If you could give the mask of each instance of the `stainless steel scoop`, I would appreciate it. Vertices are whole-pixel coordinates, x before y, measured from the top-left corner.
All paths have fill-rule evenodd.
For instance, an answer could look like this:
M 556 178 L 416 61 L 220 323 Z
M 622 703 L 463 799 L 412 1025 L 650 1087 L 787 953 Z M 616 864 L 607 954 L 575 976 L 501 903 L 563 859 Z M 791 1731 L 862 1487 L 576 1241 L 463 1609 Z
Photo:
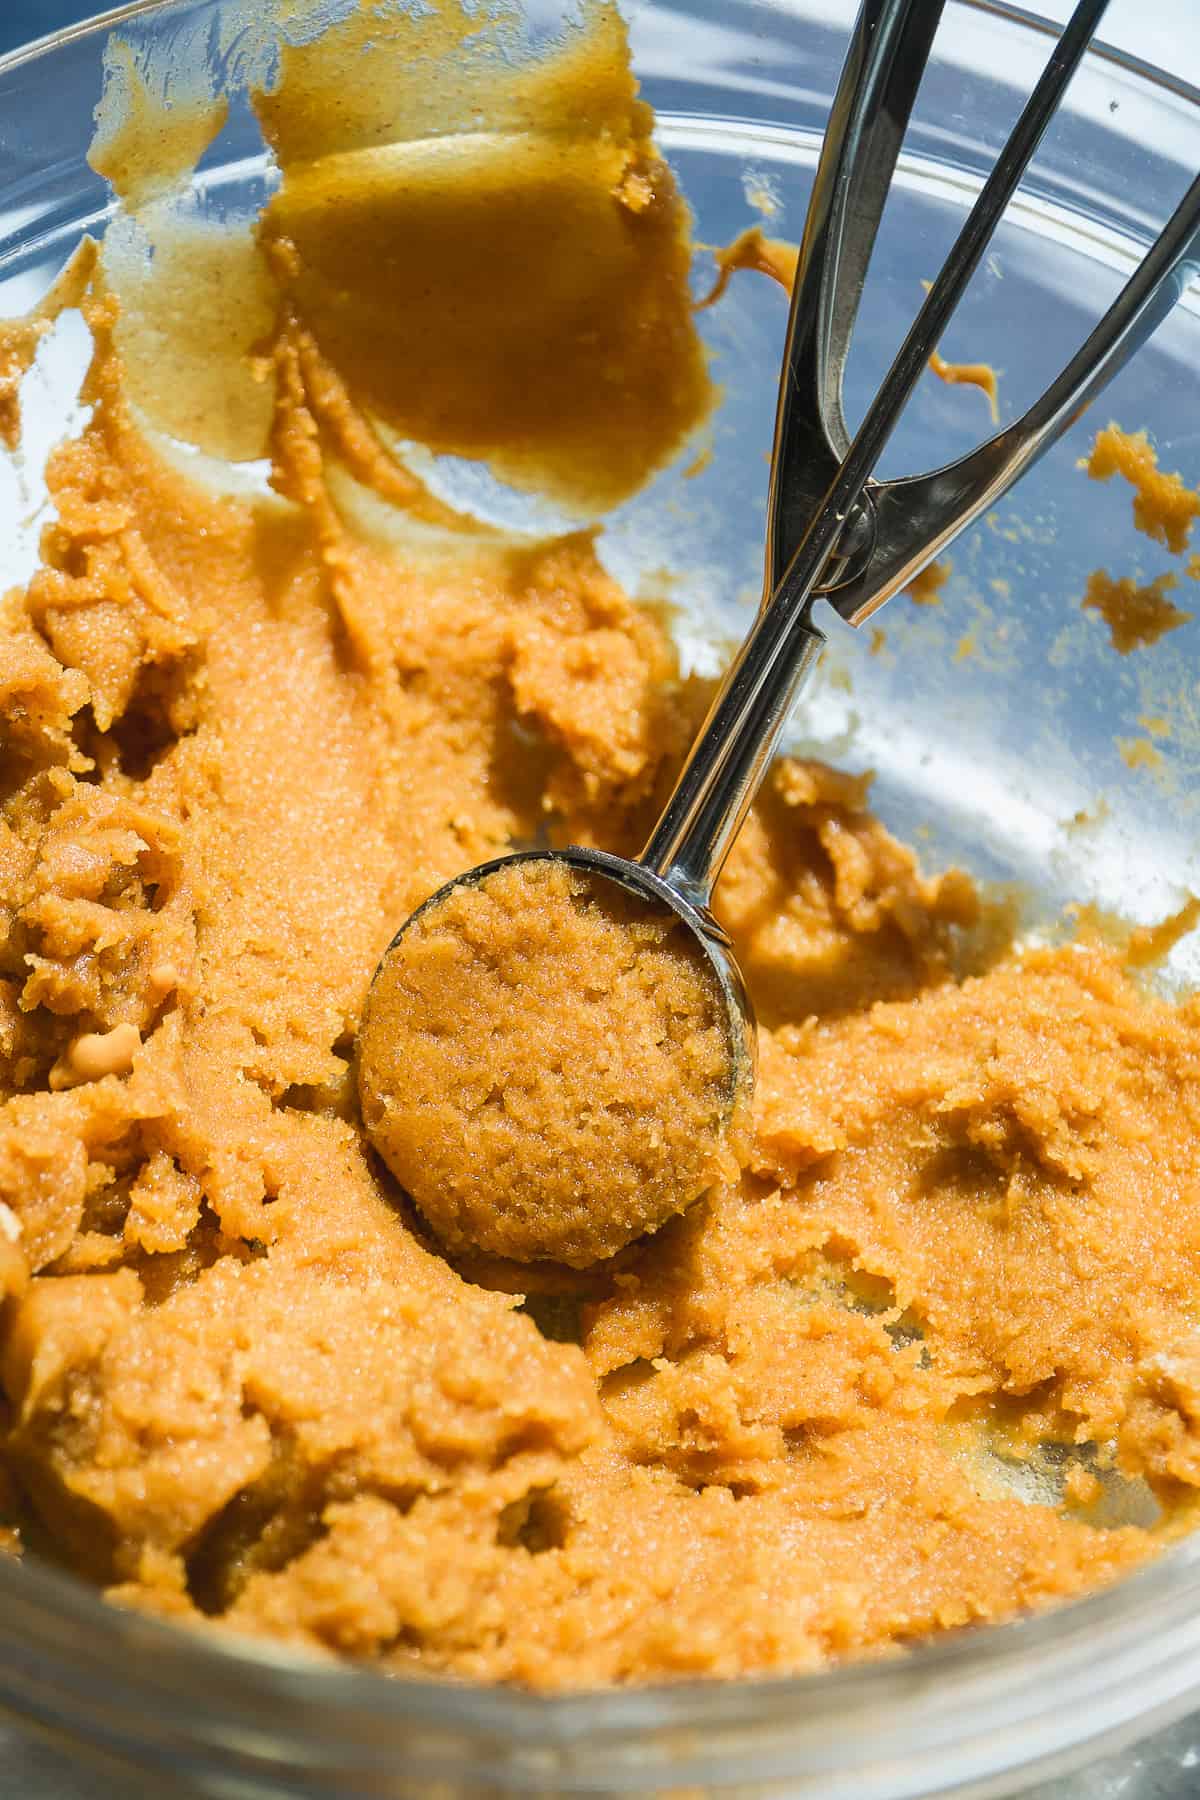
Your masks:
M 853 440 L 842 413 L 843 372 L 869 261 L 905 130 L 945 0 L 863 0 L 831 114 L 804 229 L 783 363 L 771 473 L 763 602 L 755 623 L 724 677 L 664 811 L 636 862 L 580 847 L 503 859 L 458 878 L 424 904 L 423 915 L 463 882 L 476 883 L 505 863 L 544 856 L 567 862 L 602 884 L 610 881 L 681 918 L 720 985 L 726 1009 L 733 1089 L 744 1092 L 752 1079 L 755 1035 L 750 1004 L 726 936 L 709 911 L 712 890 L 780 740 L 788 714 L 825 641 L 810 619 L 814 600 L 824 597 L 850 624 L 859 625 L 905 586 L 1048 449 L 1170 311 L 1200 262 L 1200 176 L 1191 186 L 1147 256 L 1066 369 L 1021 418 L 954 463 L 924 474 L 878 484 L 870 476 L 911 392 L 926 366 L 1106 9 L 1107 0 L 1080 0 Z

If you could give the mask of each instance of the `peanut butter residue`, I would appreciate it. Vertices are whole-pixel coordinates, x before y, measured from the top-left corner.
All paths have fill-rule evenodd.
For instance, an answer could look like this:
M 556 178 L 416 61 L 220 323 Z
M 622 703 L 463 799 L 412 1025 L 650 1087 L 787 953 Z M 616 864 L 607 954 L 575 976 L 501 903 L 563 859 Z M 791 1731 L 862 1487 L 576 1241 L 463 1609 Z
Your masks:
M 717 265 L 717 273 L 714 283 L 699 305 L 700 310 L 714 306 L 725 293 L 734 274 L 742 270 L 756 271 L 774 279 L 789 295 L 795 281 L 799 255 L 799 247 L 784 240 L 768 237 L 757 224 L 746 229 L 727 245 L 712 252 Z
M 13 320 L 0 320 L 0 446 L 14 452 L 19 446 L 21 425 L 19 392 L 21 382 L 32 366 L 40 344 L 62 312 L 79 305 L 93 274 L 97 251 L 96 241 L 85 237 L 39 304 L 27 316 Z
M 547 1258 L 582 1267 L 612 1254 L 693 1204 L 734 1162 L 725 1144 L 737 1076 L 719 987 L 678 920 L 607 883 L 551 861 L 504 866 L 483 881 L 460 887 L 418 915 L 386 956 L 374 983 L 359 1042 L 359 1083 L 365 1125 L 373 1143 L 444 1243 L 455 1252 L 478 1250 L 524 1262 Z
M 1102 569 L 1090 574 L 1082 609 L 1098 612 L 1109 629 L 1113 648 L 1123 655 L 1155 643 L 1170 631 L 1191 620 L 1192 614 L 1176 606 L 1166 595 L 1178 585 L 1176 576 L 1168 572 L 1141 586 L 1128 577 L 1114 579 Z
M 1155 771 L 1163 767 L 1164 759 L 1161 752 L 1149 737 L 1141 738 L 1118 737 L 1114 740 L 1123 762 L 1132 771 L 1142 770 Z
M 1125 953 L 1127 962 L 1132 967 L 1153 966 L 1168 956 L 1178 943 L 1200 923 L 1200 898 L 1189 894 L 1182 905 L 1166 918 L 1151 926 L 1135 928 L 1129 935 Z
M 910 583 L 906 591 L 914 604 L 922 606 L 935 606 L 940 604 L 942 591 L 950 577 L 953 567 L 951 560 L 943 558 L 929 563 Z
M 993 365 L 981 362 L 950 362 L 942 355 L 939 348 L 935 348 L 928 360 L 928 368 L 940 380 L 949 385 L 964 385 L 976 387 L 984 393 L 988 401 L 992 425 L 999 425 L 998 377 Z M 923 280 L 921 284 L 926 294 L 930 293 L 932 282 Z
M 417 268 L 446 238 L 416 233 L 404 307 L 378 312 L 400 252 L 385 230 L 377 271 L 367 258 L 365 190 L 395 227 L 419 217 L 444 154 L 465 267 L 482 278 L 501 236 L 448 151 L 431 150 L 437 83 L 410 83 L 430 111 L 403 194 L 404 157 L 375 158 L 360 126 L 388 91 L 346 76 L 349 35 L 330 50 L 355 145 L 339 140 L 316 46 L 288 53 L 272 120 L 288 191 L 265 235 L 304 246 L 259 349 L 272 488 L 206 481 L 148 431 L 129 396 L 109 254 L 81 297 L 95 344 L 82 429 L 53 454 L 40 568 L 0 605 L 0 1548 L 51 1555 L 113 1597 L 202 1631 L 239 1632 L 394 1672 L 561 1688 L 813 1669 L 1049 1605 L 1135 1569 L 1193 1521 L 1200 1482 L 1199 1004 L 1156 998 L 1104 941 L 1025 951 L 1000 939 L 963 873 L 928 874 L 869 811 L 867 777 L 781 759 L 736 843 L 715 899 L 758 1010 L 759 1074 L 745 1148 L 686 1212 L 589 1270 L 479 1258 L 454 1266 L 368 1143 L 357 1103 L 355 1048 L 372 975 L 400 923 L 451 877 L 541 836 L 636 854 L 706 705 L 703 683 L 682 680 L 659 614 L 636 606 L 605 570 L 592 532 L 522 543 L 427 511 L 371 412 L 376 376 L 448 370 L 447 416 L 465 417 L 449 353 L 460 325 L 416 297 Z M 571 127 L 560 180 L 584 199 L 553 214 L 575 231 L 611 205 L 631 254 L 648 256 L 625 318 L 678 317 L 674 260 L 638 229 L 649 121 L 625 111 L 627 68 L 593 102 L 617 135 Z M 568 359 L 561 430 L 496 377 L 474 440 L 569 484 L 575 444 L 599 418 L 594 364 L 539 289 L 549 252 L 529 267 L 530 304 Z M 615 381 L 644 466 L 664 391 L 695 394 L 692 340 L 668 330 Z M 312 197 L 347 196 L 343 307 Z M 372 8 L 370 29 L 410 56 L 418 24 Z M 613 235 L 601 234 L 600 288 L 623 305 Z M 352 319 L 389 335 L 335 368 Z M 561 267 L 587 303 L 586 246 L 572 241 Z M 583 996 L 565 992 L 557 1025 L 569 1054 Z M 514 276 L 493 353 L 512 346 L 519 306 Z M 615 466 L 604 434 L 577 491 Z M 602 203 L 597 166 L 633 176 Z M 399 343 L 400 319 L 425 318 L 426 342 Z M 513 421 L 547 428 L 527 460 Z M 515 145 L 514 194 L 532 192 Z
M 1159 469 L 1157 454 L 1145 432 L 1128 433 L 1112 422 L 1097 433 L 1091 452 L 1083 465 L 1091 479 L 1106 481 L 1117 473 L 1134 488 L 1133 512 L 1136 528 L 1178 555 L 1186 549 L 1194 520 L 1200 512 L 1200 493 L 1187 487 L 1178 473 L 1165 473 Z
M 0 441 L 10 452 L 17 448 L 20 436 L 19 386 L 33 363 L 39 343 L 49 327 L 46 322 L 36 317 L 3 322 L 0 326 Z
M 991 423 L 999 425 L 998 386 L 997 373 L 992 365 L 980 362 L 950 362 L 936 348 L 929 357 L 928 367 L 937 378 L 949 385 L 967 385 L 975 387 L 983 392 L 988 400 Z
M 92 167 L 109 181 L 120 198 L 135 207 L 166 193 L 189 176 L 201 156 L 224 127 L 229 109 L 227 97 L 205 92 L 178 94 L 154 93 L 131 45 L 115 34 L 107 41 L 104 54 L 105 92 L 97 112 L 97 129 L 87 158 Z
M 688 214 L 653 143 L 651 111 L 636 97 L 623 24 L 613 7 L 591 6 L 587 22 L 541 59 L 484 59 L 469 47 L 480 21 L 451 7 L 430 18 L 397 16 L 385 35 L 369 8 L 355 13 L 311 44 L 284 46 L 278 85 L 257 98 L 259 117 L 285 177 L 263 220 L 262 235 L 282 291 L 357 400 L 399 434 L 442 452 L 486 460 L 508 482 L 548 492 L 573 508 L 595 511 L 625 498 L 674 455 L 709 410 L 713 395 L 690 307 Z
M 767 236 L 759 224 L 745 229 L 727 245 L 713 251 L 717 272 L 713 285 L 698 306 L 698 311 L 712 306 L 723 297 L 734 274 L 745 269 L 767 275 L 790 294 L 795 282 L 800 247 L 787 241 Z M 935 349 L 929 358 L 928 367 L 941 381 L 951 385 L 969 385 L 979 388 L 987 396 L 992 423 L 999 424 L 997 371 L 990 364 L 949 362 Z

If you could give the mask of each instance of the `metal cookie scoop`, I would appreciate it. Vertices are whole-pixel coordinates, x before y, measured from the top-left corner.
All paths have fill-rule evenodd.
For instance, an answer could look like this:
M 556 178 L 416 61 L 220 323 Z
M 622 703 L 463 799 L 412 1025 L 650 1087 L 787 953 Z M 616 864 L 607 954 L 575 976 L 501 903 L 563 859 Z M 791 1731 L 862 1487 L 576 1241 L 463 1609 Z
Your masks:
M 713 888 L 777 746 L 791 706 L 825 641 L 809 616 L 822 596 L 853 626 L 867 619 L 1005 491 L 1058 437 L 1170 311 L 1200 260 L 1200 177 L 1195 181 L 1142 263 L 1071 363 L 1021 418 L 957 462 L 922 475 L 876 484 L 870 474 L 992 236 L 1106 8 L 1107 0 L 1080 1 L 853 440 L 841 408 L 843 371 L 866 271 L 903 136 L 942 11 L 943 0 L 863 0 L 821 153 L 802 243 L 783 362 L 770 487 L 763 605 L 720 686 L 660 820 L 636 862 L 580 847 L 502 859 L 448 883 L 412 917 L 425 920 L 453 895 L 507 867 L 557 861 L 585 875 L 594 892 L 618 889 L 679 922 L 717 985 L 728 1054 L 729 1119 L 753 1086 L 755 1034 L 752 1010 L 727 937 L 708 911 Z M 552 1226 L 540 1235 L 534 1219 L 523 1236 L 525 1258 L 560 1256 Z M 371 1037 L 386 1009 L 369 1003 L 360 1037 L 360 1093 Z M 663 1223 L 661 1197 L 653 1216 L 626 1217 L 618 1234 L 623 1242 Z M 368 1129 L 387 1160 L 386 1135 L 372 1131 L 381 1096 L 362 1092 Z M 494 1250 L 484 1206 L 471 1217 L 478 1248 Z M 411 919 L 383 957 L 372 991 L 386 978 Z M 603 1206 L 603 1172 L 599 1170 L 594 1204 Z M 680 1193 L 679 1209 L 697 1196 Z

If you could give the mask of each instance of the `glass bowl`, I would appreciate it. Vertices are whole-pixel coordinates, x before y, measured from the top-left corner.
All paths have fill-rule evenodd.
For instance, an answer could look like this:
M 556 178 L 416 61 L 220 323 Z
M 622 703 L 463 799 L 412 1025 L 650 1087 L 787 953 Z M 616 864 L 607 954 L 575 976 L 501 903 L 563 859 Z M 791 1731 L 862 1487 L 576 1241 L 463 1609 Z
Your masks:
M 1007 1794 L 1147 1733 L 1200 1701 L 1200 1537 L 1116 1588 L 1038 1618 L 961 1634 L 893 1660 L 795 1679 L 665 1686 L 557 1698 L 406 1680 L 303 1662 L 254 1644 L 204 1638 L 107 1607 L 93 1592 L 46 1566 L 0 1561 L 0 1706 L 92 1756 L 118 1791 L 187 1791 L 219 1796 L 621 1792 L 710 1788 L 852 1800 Z M 1193 288 L 1154 342 L 1016 492 L 953 551 L 954 572 L 935 609 L 894 601 L 873 644 L 823 618 L 832 640 L 820 683 L 792 728 L 797 746 L 876 773 L 875 807 L 932 865 L 953 859 L 1011 890 L 1027 929 L 1054 931 L 1067 902 L 1087 902 L 1143 923 L 1160 919 L 1200 886 L 1200 624 L 1186 625 L 1141 658 L 1116 658 L 1100 621 L 1079 608 L 1092 568 L 1149 579 L 1167 563 L 1133 528 L 1127 491 L 1090 483 L 1076 466 L 1097 423 L 1150 428 L 1165 465 L 1196 479 L 1200 304 Z M 1012 418 L 1066 360 L 1183 190 L 1200 152 L 1200 95 L 1175 77 L 1100 48 L 1091 53 L 943 347 L 950 357 L 991 360 L 1000 370 L 1001 417 Z M 629 9 L 637 70 L 693 210 L 700 244 L 721 244 L 768 209 L 770 233 L 796 236 L 849 25 L 848 0 L 648 0 Z M 85 161 L 112 26 L 183 71 L 215 58 L 232 87 L 247 77 L 253 10 L 226 0 L 149 0 L 0 60 L 0 314 L 18 313 L 37 298 L 83 231 L 104 229 L 111 197 Z M 708 469 L 691 479 L 671 470 L 609 522 L 604 556 L 625 582 L 672 568 L 685 657 L 711 670 L 758 598 L 768 450 L 785 307 L 770 285 L 744 277 L 703 323 L 725 391 Z M 885 217 L 847 380 L 850 420 L 860 412 L 1049 48 L 1046 21 L 996 0 L 951 0 Z M 67 322 L 58 352 L 30 378 L 26 467 L 0 466 L 0 586 L 27 576 L 37 543 L 37 459 L 69 422 L 83 346 Z M 980 395 L 925 379 L 889 450 L 882 473 L 914 471 L 957 455 L 990 428 Z M 238 102 L 196 178 L 196 205 L 219 216 L 256 206 L 271 182 L 251 113 Z M 1200 963 L 1185 937 L 1161 971 L 1167 985 L 1195 984 Z M 443 478 L 497 511 L 519 504 L 451 467 Z

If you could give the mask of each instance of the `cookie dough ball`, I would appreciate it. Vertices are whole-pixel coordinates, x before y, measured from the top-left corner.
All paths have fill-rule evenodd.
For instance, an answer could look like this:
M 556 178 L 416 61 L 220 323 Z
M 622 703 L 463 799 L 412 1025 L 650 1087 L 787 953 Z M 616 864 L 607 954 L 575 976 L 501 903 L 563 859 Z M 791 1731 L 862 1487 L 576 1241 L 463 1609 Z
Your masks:
M 734 1076 L 721 989 L 682 923 L 600 878 L 548 858 L 507 863 L 477 882 L 460 885 L 417 916 L 390 948 L 375 979 L 359 1039 L 359 1086 L 364 1122 L 374 1146 L 448 1249 L 586 1266 L 615 1252 L 695 1202 L 724 1172 Z

